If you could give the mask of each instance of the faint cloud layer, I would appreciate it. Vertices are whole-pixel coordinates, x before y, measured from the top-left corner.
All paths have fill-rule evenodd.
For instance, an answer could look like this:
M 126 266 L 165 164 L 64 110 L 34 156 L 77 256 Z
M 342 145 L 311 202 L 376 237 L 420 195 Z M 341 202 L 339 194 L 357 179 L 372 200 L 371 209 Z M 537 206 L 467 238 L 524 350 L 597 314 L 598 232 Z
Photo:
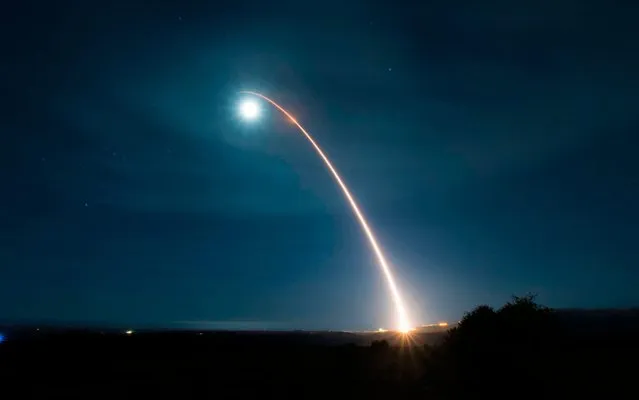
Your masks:
M 220 321 L 198 320 L 192 321 L 174 321 L 173 324 L 179 326 L 191 329 L 210 329 L 233 330 L 271 330 L 280 328 L 284 328 L 286 324 L 279 322 L 259 320 L 234 320 Z

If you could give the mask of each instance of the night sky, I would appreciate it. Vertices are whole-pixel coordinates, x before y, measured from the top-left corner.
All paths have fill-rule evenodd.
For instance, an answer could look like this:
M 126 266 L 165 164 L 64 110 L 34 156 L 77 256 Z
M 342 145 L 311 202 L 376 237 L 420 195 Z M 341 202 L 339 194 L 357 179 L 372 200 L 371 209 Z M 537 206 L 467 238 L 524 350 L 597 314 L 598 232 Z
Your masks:
M 453 321 L 479 303 L 501 305 L 513 294 L 537 293 L 541 302 L 554 307 L 627 307 L 639 305 L 639 157 L 639 48 L 638 7 L 631 2 L 567 0 L 480 1 L 440 1 L 423 2 L 279 1 L 186 2 L 182 1 L 25 1 L 2 5 L 0 80 L 0 320 L 80 321 L 136 326 L 284 329 L 365 329 L 391 326 L 394 321 L 389 295 L 373 255 L 341 193 L 308 142 L 280 115 L 269 109 L 262 120 L 248 124 L 237 117 L 238 89 L 260 90 L 288 108 L 325 149 L 359 201 L 395 269 L 414 322 Z

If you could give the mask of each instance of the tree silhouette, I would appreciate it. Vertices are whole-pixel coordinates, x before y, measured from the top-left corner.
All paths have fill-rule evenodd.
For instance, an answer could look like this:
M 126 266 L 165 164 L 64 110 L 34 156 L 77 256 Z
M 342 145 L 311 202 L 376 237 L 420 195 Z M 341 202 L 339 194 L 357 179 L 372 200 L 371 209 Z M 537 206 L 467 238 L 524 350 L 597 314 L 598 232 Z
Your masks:
M 380 340 L 376 340 L 372 341 L 371 345 L 371 349 L 376 352 L 385 352 L 389 350 L 390 349 L 390 345 L 388 341 L 384 339 Z
M 499 394 L 508 395 L 511 388 L 526 386 L 529 394 L 542 393 L 547 386 L 547 375 L 544 371 L 546 362 L 551 359 L 553 347 L 556 343 L 557 331 L 552 310 L 536 303 L 534 294 L 521 297 L 514 296 L 512 300 L 497 310 L 487 305 L 481 305 L 465 315 L 456 328 L 450 330 L 442 346 L 434 353 L 428 369 L 430 382 L 451 395 L 468 396 L 469 394 L 494 397 Z

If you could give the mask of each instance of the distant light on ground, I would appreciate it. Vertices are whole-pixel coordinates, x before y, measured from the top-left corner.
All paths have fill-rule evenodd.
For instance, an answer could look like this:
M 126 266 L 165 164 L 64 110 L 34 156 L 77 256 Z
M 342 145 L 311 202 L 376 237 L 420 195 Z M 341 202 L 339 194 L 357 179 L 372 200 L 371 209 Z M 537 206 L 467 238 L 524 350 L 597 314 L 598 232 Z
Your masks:
M 448 326 L 448 323 L 447 322 L 441 322 L 438 324 L 440 327 L 444 327 Z
M 128 330 L 124 333 L 127 335 L 131 335 L 135 332 L 132 330 Z
M 260 107 L 257 101 L 248 99 L 241 102 L 239 108 L 239 112 L 242 118 L 249 120 L 254 120 L 259 117 L 261 112 Z
M 383 328 L 379 328 L 378 331 L 379 332 L 386 332 L 387 330 Z
M 5 341 L 5 337 L 1 332 L 0 334 L 0 343 L 4 342 Z

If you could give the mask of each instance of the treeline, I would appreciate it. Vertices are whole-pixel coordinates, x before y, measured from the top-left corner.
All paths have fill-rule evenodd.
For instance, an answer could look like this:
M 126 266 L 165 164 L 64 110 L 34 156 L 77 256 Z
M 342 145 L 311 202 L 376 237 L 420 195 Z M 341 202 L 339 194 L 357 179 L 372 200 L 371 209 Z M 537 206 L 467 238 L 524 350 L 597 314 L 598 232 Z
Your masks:
M 449 331 L 438 345 L 420 345 L 409 335 L 400 337 L 391 344 L 384 340 L 373 342 L 371 346 L 313 344 L 298 340 L 301 336 L 255 337 L 239 334 L 210 335 L 186 334 L 173 335 L 155 334 L 114 335 L 84 334 L 56 335 L 26 340 L 9 340 L 0 345 L 0 382 L 3 391 L 25 398 L 82 397 L 89 393 L 92 398 L 134 397 L 141 398 L 176 396 L 180 398 L 317 398 L 321 397 L 466 399 L 471 398 L 545 398 L 593 396 L 597 394 L 609 399 L 615 393 L 635 393 L 632 384 L 636 368 L 638 338 L 631 333 L 619 334 L 611 331 L 595 335 L 581 335 L 579 329 L 569 329 L 556 311 L 538 304 L 533 296 L 515 297 L 498 309 L 481 305 L 465 315 L 459 325 Z
M 612 326 L 602 334 L 593 336 L 565 324 L 558 312 L 536 303 L 533 295 L 516 297 L 498 309 L 483 305 L 466 314 L 458 326 L 450 330 L 441 346 L 426 348 L 425 367 L 423 378 L 426 385 L 434 392 L 449 398 L 555 398 L 559 396 L 567 396 L 571 398 L 582 395 L 594 396 L 598 393 L 608 398 L 615 393 L 623 394 L 631 388 L 632 376 L 636 370 L 639 340 L 632 332 L 618 331 Z

